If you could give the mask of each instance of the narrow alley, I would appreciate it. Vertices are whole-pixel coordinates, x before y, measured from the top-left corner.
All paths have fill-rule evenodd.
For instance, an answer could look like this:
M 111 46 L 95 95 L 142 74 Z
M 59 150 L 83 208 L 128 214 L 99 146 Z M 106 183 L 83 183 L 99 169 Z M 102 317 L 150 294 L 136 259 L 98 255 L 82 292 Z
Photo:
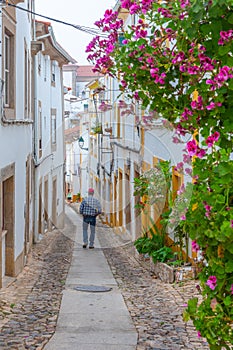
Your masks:
M 134 247 L 128 240 L 115 235 L 109 227 L 98 221 L 97 232 L 98 240 L 95 251 L 82 250 L 81 227 L 81 219 L 70 206 L 66 206 L 66 224 L 63 230 L 55 230 L 51 233 L 45 234 L 40 243 L 34 246 L 27 265 L 21 274 L 2 289 L 0 293 L 1 298 L 0 323 L 1 330 L 0 341 L 1 350 L 14 349 L 20 350 L 61 349 L 92 349 L 147 350 L 151 349 L 164 350 L 189 349 L 196 350 L 209 349 L 202 339 L 197 337 L 197 333 L 190 323 L 185 324 L 182 319 L 182 312 L 187 301 L 190 296 L 196 294 L 195 281 L 190 281 L 181 285 L 173 284 L 165 284 L 154 277 L 142 263 L 135 258 Z M 107 332 L 100 332 L 97 324 L 88 313 L 94 311 L 83 304 L 84 300 L 94 300 L 101 294 L 109 295 L 101 307 L 110 310 L 114 310 L 115 315 L 108 315 L 108 325 L 100 323 L 100 327 Z M 75 284 L 79 286 L 81 280 L 83 284 L 93 285 L 98 284 L 106 286 L 111 285 L 113 291 L 102 293 L 83 292 L 73 289 L 68 296 L 71 300 L 64 306 L 59 317 L 59 312 L 62 301 Z M 111 269 L 110 274 L 102 276 L 102 283 L 90 271 L 98 269 L 105 259 L 96 260 L 97 252 L 103 252 Z M 83 253 L 88 254 L 90 272 L 77 270 L 78 259 Z M 79 317 L 80 323 L 80 337 L 78 325 L 72 325 L 73 317 Z M 76 266 L 70 267 L 73 251 L 75 255 Z M 131 317 L 127 317 L 127 311 L 121 300 L 122 295 Z M 126 321 L 125 330 L 122 326 L 122 311 Z M 67 279 L 69 268 L 73 279 Z M 121 308 L 121 311 L 114 309 L 114 305 Z M 73 296 L 76 304 L 72 305 Z M 107 342 L 112 338 L 112 344 Z M 117 333 L 119 338 L 114 338 Z

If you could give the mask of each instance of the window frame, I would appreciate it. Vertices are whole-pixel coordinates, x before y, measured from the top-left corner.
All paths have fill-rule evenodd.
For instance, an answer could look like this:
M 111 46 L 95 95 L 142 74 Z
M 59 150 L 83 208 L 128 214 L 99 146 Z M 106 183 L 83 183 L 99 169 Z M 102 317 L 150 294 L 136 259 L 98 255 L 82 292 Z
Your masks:
M 57 146 L 57 110 L 53 108 L 51 110 L 51 136 L 50 134 L 51 140 L 51 145 L 52 151 L 55 151 Z
M 11 58 L 11 41 L 10 36 L 6 31 L 4 34 L 4 106 L 6 107 L 10 107 L 10 84 L 11 76 L 10 72 L 11 62 L 10 56 Z M 8 42 L 8 45 L 5 44 Z

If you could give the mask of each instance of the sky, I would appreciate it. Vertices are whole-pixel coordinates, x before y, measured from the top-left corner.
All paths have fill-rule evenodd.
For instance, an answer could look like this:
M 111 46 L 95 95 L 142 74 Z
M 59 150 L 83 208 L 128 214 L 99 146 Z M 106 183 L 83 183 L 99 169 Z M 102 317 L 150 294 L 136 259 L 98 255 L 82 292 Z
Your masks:
M 35 0 L 35 12 L 39 14 L 61 20 L 65 22 L 97 29 L 98 28 L 93 23 L 103 17 L 105 10 L 113 8 L 117 1 L 115 0 L 49 0 Z M 36 18 L 51 22 L 56 40 L 68 53 L 72 57 L 81 65 L 92 64 L 86 60 L 87 54 L 85 51 L 86 47 L 93 37 L 89 34 L 80 31 L 67 25 L 61 24 L 41 18 Z

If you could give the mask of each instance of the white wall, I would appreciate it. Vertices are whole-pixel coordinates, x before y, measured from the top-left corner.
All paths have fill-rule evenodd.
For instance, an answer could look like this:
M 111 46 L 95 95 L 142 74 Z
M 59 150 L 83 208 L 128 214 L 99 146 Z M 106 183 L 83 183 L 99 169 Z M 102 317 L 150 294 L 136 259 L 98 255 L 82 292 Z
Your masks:
M 51 61 L 49 56 L 38 53 L 36 60 L 37 88 L 37 101 L 36 105 L 38 105 L 38 101 L 41 101 L 42 117 L 42 156 L 39 160 L 37 149 L 37 160 L 38 166 L 36 170 L 36 186 L 38 191 L 40 181 L 44 182 L 46 176 L 48 179 L 48 215 L 50 219 L 52 216 L 53 195 L 52 186 L 52 181 L 55 176 L 57 177 L 57 196 L 56 207 L 57 219 L 63 215 L 64 207 L 64 157 L 65 153 L 64 146 L 64 135 L 63 112 L 63 87 L 61 69 L 57 63 L 55 70 L 55 86 L 52 86 L 51 81 Z M 56 150 L 52 149 L 51 138 L 51 109 L 56 109 Z M 41 63 L 41 73 L 37 75 L 37 71 L 39 60 Z M 38 219 L 38 199 L 37 197 L 36 219 Z M 58 227 L 63 223 L 57 222 Z M 38 119 L 38 108 L 37 106 L 37 117 Z M 44 197 L 44 193 L 42 193 L 42 200 Z M 36 126 L 38 129 L 38 120 Z M 44 191 L 43 185 L 41 190 Z
M 32 152 L 32 125 L 20 124 L 22 125 L 14 125 L 0 126 L 0 147 L 1 151 L 0 162 L 0 168 L 3 168 L 12 163 L 15 163 L 15 223 L 14 227 L 15 231 L 15 258 L 24 250 L 24 242 L 25 222 L 24 207 L 26 200 L 26 164 L 27 158 Z M 30 47 L 31 43 L 30 28 L 30 23 L 28 20 L 28 14 L 18 10 L 16 14 L 17 23 L 16 28 L 16 63 L 15 67 L 16 71 L 15 109 L 16 113 L 16 119 L 21 119 L 22 121 L 25 117 L 24 112 L 24 45 L 25 42 L 30 56 Z M 30 230 L 32 227 L 32 215 L 30 215 Z M 32 213 L 32 201 L 30 204 L 30 213 Z M 26 4 L 21 4 L 22 8 L 26 6 Z

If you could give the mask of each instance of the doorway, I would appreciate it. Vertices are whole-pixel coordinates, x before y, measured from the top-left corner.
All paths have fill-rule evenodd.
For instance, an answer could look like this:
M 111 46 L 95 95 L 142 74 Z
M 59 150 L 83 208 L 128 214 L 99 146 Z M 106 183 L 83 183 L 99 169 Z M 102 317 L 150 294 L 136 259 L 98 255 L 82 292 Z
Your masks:
M 2 230 L 4 234 L 3 238 L 2 247 L 2 262 L 3 260 L 2 269 L 2 276 L 6 275 L 14 277 L 15 275 L 15 252 L 14 254 L 15 249 L 14 228 L 14 175 L 2 182 L 2 199 L 3 197 L 2 206 Z

